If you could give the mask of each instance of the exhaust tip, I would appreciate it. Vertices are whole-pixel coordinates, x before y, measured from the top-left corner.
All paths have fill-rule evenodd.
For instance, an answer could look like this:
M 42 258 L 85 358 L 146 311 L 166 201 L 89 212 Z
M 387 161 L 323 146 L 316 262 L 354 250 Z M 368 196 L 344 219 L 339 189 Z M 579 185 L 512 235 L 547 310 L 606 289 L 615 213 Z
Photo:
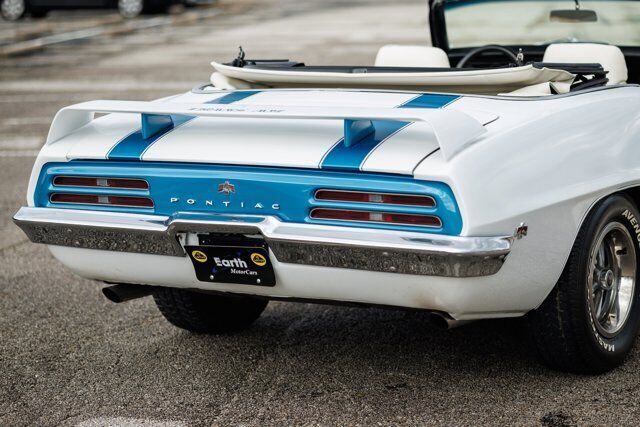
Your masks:
M 444 330 L 449 329 L 449 326 L 447 321 L 444 316 L 439 314 L 433 313 L 432 312 L 429 318 L 430 324 L 437 328 L 438 329 Z
M 124 301 L 117 292 L 113 290 L 113 286 L 108 287 L 102 288 L 102 292 L 105 297 L 110 301 L 115 303 L 119 303 L 124 302 Z
M 101 289 L 103 294 L 109 301 L 116 303 L 121 303 L 135 299 L 141 298 L 152 294 L 154 290 L 154 286 L 129 284 L 118 284 L 116 285 L 107 286 Z
M 431 316 L 431 323 L 436 327 L 440 329 L 446 329 L 444 330 L 453 329 L 465 325 L 469 323 L 474 322 L 469 320 L 456 320 L 446 314 L 442 314 L 437 312 L 433 312 Z

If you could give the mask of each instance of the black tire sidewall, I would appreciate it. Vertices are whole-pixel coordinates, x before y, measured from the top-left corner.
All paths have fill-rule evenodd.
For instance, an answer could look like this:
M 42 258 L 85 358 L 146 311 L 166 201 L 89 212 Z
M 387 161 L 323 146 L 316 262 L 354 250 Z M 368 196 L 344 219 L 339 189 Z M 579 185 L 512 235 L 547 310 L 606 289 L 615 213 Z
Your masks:
M 195 333 L 223 334 L 237 332 L 248 328 L 261 314 L 268 304 L 268 300 L 251 296 L 212 294 L 193 291 L 179 288 L 157 287 L 153 294 L 155 302 L 160 311 L 169 322 L 176 326 Z
M 587 237 L 581 250 L 580 265 L 578 272 L 578 285 L 582 284 L 583 320 L 589 342 L 588 349 L 592 349 L 595 357 L 608 364 L 618 364 L 627 354 L 635 342 L 640 326 L 640 287 L 637 282 L 639 268 L 640 254 L 639 234 L 640 230 L 640 213 L 631 201 L 624 196 L 616 195 L 608 198 L 603 201 L 595 208 L 585 224 Z M 622 330 L 610 338 L 603 335 L 596 329 L 591 312 L 587 283 L 588 265 L 592 245 L 602 229 L 612 222 L 618 222 L 624 225 L 631 235 L 636 253 L 636 282 L 629 315 Z

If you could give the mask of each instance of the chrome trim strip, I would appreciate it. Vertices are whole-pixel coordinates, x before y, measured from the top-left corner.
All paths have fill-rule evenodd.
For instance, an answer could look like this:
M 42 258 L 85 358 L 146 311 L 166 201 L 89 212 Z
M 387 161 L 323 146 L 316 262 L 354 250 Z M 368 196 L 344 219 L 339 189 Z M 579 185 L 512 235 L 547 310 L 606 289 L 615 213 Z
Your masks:
M 513 240 L 511 236 L 487 237 L 466 237 L 433 235 L 422 233 L 366 229 L 308 224 L 284 223 L 271 216 L 219 215 L 184 214 L 171 217 L 164 216 L 67 209 L 22 207 L 14 217 L 14 221 L 33 242 L 82 248 L 182 257 L 186 256 L 179 239 L 187 233 L 234 233 L 262 235 L 279 262 L 394 273 L 455 277 L 474 277 L 492 275 L 499 271 L 511 249 Z

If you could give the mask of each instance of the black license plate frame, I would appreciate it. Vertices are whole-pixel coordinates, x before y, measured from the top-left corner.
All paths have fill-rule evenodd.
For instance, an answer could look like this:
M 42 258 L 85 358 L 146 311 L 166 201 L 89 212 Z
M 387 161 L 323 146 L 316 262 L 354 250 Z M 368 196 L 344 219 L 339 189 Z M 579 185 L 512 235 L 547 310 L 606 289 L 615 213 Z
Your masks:
M 206 282 L 272 287 L 276 285 L 275 274 L 266 245 L 260 246 L 214 245 L 188 245 L 184 248 L 194 267 L 196 275 L 199 281 Z

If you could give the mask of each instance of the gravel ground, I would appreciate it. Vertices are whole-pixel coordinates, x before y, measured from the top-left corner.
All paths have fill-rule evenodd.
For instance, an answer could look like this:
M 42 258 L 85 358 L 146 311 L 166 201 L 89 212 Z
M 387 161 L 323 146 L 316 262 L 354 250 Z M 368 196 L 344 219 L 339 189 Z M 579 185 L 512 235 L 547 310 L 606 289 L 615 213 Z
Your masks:
M 67 104 L 96 98 L 151 99 L 187 89 L 208 78 L 210 59 L 231 59 L 241 43 L 250 56 L 289 57 L 313 63 L 372 63 L 377 47 L 385 43 L 423 43 L 427 38 L 425 2 L 403 2 L 265 1 L 222 3 L 220 16 L 186 25 L 171 25 L 138 32 L 55 46 L 25 57 L 2 58 L 0 65 L 0 314 L 0 425 L 162 426 L 303 424 L 308 425 L 449 425 L 516 424 L 554 426 L 580 424 L 636 425 L 640 415 L 639 347 L 623 367 L 607 375 L 586 377 L 562 374 L 540 367 L 530 352 L 520 320 L 482 322 L 446 332 L 433 327 L 424 313 L 300 304 L 272 303 L 252 328 L 238 335 L 213 337 L 193 335 L 170 326 L 159 314 L 150 297 L 115 306 L 100 295 L 100 284 L 78 278 L 56 262 L 44 247 L 30 244 L 9 218 L 23 202 L 34 152 L 42 143 L 54 111 Z M 0 23 L 4 35 L 13 28 Z M 65 20 L 64 13 L 50 19 Z M 31 20 L 21 25 L 41 25 Z

